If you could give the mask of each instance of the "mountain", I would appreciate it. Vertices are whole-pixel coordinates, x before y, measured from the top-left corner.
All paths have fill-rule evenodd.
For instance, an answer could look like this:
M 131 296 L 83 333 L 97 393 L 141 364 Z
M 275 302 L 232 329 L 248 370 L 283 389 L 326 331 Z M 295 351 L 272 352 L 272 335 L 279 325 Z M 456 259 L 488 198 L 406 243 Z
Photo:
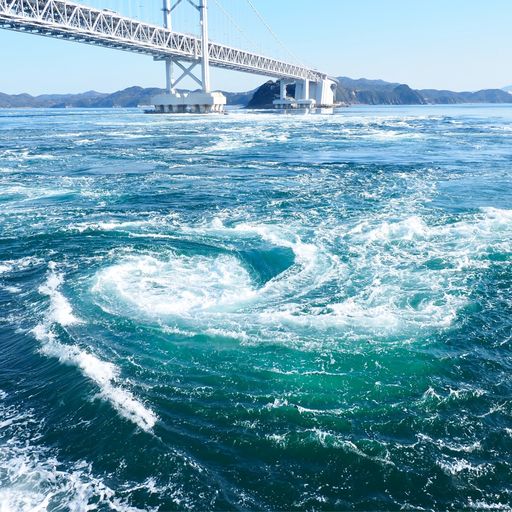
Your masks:
M 364 78 L 355 80 L 347 77 L 339 77 L 336 92 L 336 101 L 348 104 L 368 104 L 372 105 L 387 104 L 394 105 L 417 104 L 426 104 L 425 99 L 416 91 L 412 89 L 406 84 L 392 83 L 386 82 L 382 80 L 369 80 Z
M 434 104 L 476 103 L 512 103 L 512 95 L 500 89 L 489 89 L 472 92 L 455 92 L 443 90 L 436 90 L 427 89 L 418 91 L 425 99 L 427 103 Z
M 252 89 L 254 90 L 243 92 L 230 92 L 222 91 L 225 96 L 226 96 L 228 105 L 247 106 L 252 99 L 257 89 Z
M 49 94 L 37 96 L 33 96 L 26 94 L 11 95 L 0 93 L 0 108 L 98 108 L 121 107 L 127 108 L 142 105 L 150 105 L 152 97 L 163 92 L 163 89 L 155 88 L 144 88 L 135 86 L 109 94 L 90 91 L 79 94 Z M 228 105 L 247 105 L 253 96 L 255 90 L 246 92 L 224 92 Z
M 508 85 L 510 86 L 506 86 L 502 88 L 502 90 L 512 94 L 512 85 Z
M 35 97 L 27 94 L 11 95 L 0 93 L 0 107 L 5 108 L 23 108 L 52 107 L 67 106 L 72 104 L 75 106 L 84 107 L 93 106 L 94 102 L 98 101 L 102 98 L 109 95 L 93 91 L 79 94 L 52 94 L 42 95 Z
M 474 92 L 459 92 L 431 89 L 415 90 L 404 84 L 392 83 L 379 80 L 358 79 L 356 80 L 345 77 L 338 77 L 339 85 L 336 92 L 337 100 L 347 103 L 376 104 L 443 104 L 466 103 L 512 103 L 512 96 L 501 89 L 487 89 Z
M 459 92 L 431 89 L 415 90 L 404 84 L 382 81 L 384 80 L 354 79 L 339 76 L 335 93 L 336 101 L 345 104 L 396 105 L 448 104 L 467 103 L 512 103 L 512 90 L 512 86 L 501 89 L 489 89 L 472 92 Z M 27 94 L 11 95 L 0 93 L 0 108 L 89 108 L 132 107 L 151 104 L 151 98 L 164 90 L 157 88 L 145 88 L 134 86 L 111 94 L 92 91 L 79 94 L 47 94 L 34 97 Z M 227 98 L 227 104 L 244 106 L 257 109 L 273 107 L 272 101 L 279 97 L 280 89 L 278 82 L 270 80 L 257 89 L 245 92 L 223 92 Z M 289 96 L 294 94 L 294 84 L 287 87 Z
M 337 102 L 348 105 L 353 104 L 386 105 L 415 105 L 438 104 L 475 103 L 512 103 L 512 95 L 500 89 L 489 89 L 472 92 L 457 92 L 431 89 L 415 90 L 405 84 L 387 82 L 382 80 L 356 79 L 345 77 L 337 77 L 338 85 L 335 92 L 335 98 Z M 280 92 L 278 82 L 268 81 L 257 90 L 247 108 L 271 108 L 273 100 L 278 98 Z
M 251 99 L 247 104 L 246 108 L 251 109 L 264 109 L 273 108 L 273 101 L 279 98 L 280 94 L 280 85 L 278 81 L 269 80 L 264 84 L 254 91 Z M 292 97 L 295 93 L 295 84 L 287 85 L 287 94 Z

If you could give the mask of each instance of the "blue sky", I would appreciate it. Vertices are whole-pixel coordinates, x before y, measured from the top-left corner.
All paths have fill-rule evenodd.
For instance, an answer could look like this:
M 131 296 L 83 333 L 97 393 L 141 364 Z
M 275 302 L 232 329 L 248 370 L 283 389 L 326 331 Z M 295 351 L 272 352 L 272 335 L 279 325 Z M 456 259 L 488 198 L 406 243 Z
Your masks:
M 445 88 L 455 90 L 474 90 L 512 85 L 512 68 L 509 63 L 512 46 L 512 0 L 252 0 L 285 45 L 305 63 L 335 76 L 376 78 L 405 83 L 417 88 Z M 164 83 L 163 64 L 155 62 L 149 57 L 30 35 L 0 30 L 0 91 L 8 93 L 27 92 L 33 94 L 96 90 L 109 92 L 133 85 L 161 87 Z M 273 39 L 244 0 L 210 0 L 211 10 L 212 39 L 234 45 L 239 45 L 280 58 L 292 58 Z M 86 4 L 111 8 L 155 22 L 160 20 L 161 0 L 83 0 Z M 248 90 L 260 84 L 266 78 L 212 70 L 213 87 L 226 90 Z M 191 8 L 176 13 L 175 30 L 193 31 L 193 18 Z M 222 14 L 219 4 L 230 13 L 244 32 L 243 37 Z

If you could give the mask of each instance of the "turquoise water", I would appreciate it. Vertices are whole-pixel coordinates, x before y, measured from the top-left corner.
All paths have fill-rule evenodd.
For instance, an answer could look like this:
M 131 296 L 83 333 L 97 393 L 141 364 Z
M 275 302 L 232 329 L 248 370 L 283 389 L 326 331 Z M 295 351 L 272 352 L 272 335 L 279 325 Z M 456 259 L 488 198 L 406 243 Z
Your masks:
M 458 107 L 350 108 L 328 117 L 235 112 L 228 116 L 146 116 L 134 110 L 0 111 L 0 510 L 309 510 L 512 509 L 512 107 L 462 106 Z

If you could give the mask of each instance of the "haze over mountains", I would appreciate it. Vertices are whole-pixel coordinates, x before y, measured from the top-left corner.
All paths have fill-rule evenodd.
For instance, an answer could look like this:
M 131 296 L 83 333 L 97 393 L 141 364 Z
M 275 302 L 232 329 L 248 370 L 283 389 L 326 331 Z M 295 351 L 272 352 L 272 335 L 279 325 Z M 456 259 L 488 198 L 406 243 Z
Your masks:
M 512 103 L 512 85 L 501 89 L 489 89 L 478 91 L 459 92 L 431 89 L 415 90 L 404 84 L 386 82 L 382 80 L 356 79 L 345 77 L 338 77 L 339 83 L 336 93 L 336 101 L 347 104 L 392 105 L 448 104 L 465 103 Z M 0 93 L 0 108 L 91 108 L 132 107 L 151 104 L 151 98 L 164 90 L 156 88 L 131 87 L 111 94 L 92 91 L 79 94 L 64 94 L 32 96 L 27 94 L 11 95 Z M 238 93 L 224 92 L 230 105 L 240 105 L 252 108 L 271 108 L 273 99 L 279 96 L 278 82 L 268 81 L 256 90 Z

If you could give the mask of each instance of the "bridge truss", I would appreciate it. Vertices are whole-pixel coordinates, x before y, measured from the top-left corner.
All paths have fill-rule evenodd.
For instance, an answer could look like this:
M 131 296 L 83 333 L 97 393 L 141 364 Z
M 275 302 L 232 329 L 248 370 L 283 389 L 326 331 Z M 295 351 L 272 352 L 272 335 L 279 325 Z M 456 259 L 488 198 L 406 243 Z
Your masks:
M 196 63 L 202 59 L 202 43 L 201 38 L 135 20 L 107 10 L 101 10 L 64 0 L 0 0 L 0 28 L 8 29 L 59 38 L 149 55 L 161 60 L 174 59 Z M 213 42 L 208 42 L 208 53 L 210 65 L 223 68 L 278 78 L 306 80 L 317 82 L 327 79 L 327 75 L 307 68 Z

